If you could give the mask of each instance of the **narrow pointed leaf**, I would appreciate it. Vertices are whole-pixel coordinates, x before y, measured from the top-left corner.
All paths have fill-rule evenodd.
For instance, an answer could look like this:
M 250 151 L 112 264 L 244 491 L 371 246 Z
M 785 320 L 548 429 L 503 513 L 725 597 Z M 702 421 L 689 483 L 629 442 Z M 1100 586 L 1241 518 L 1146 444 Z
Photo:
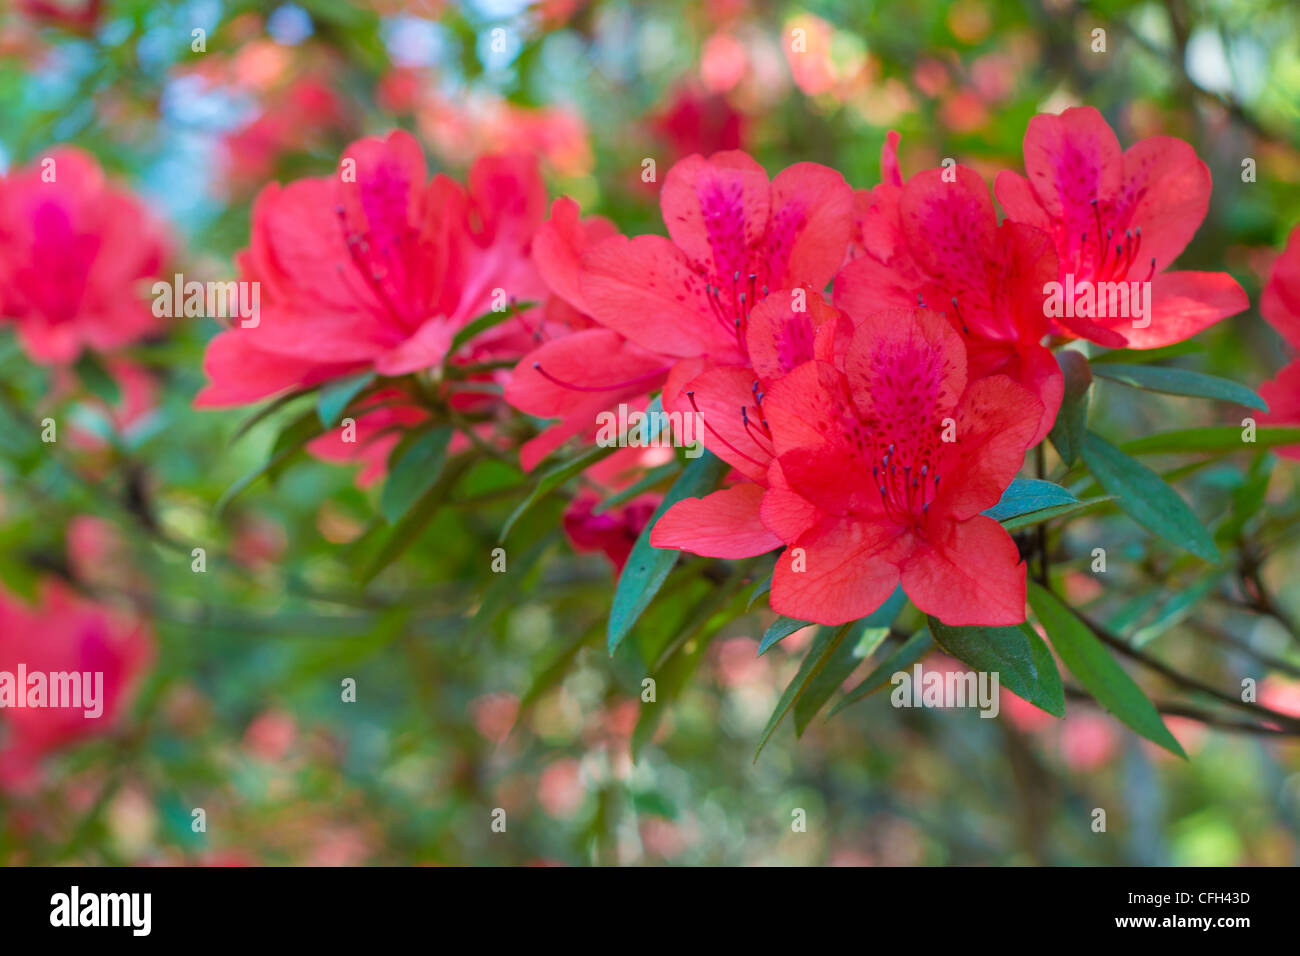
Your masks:
M 1066 489 L 1052 482 L 1038 479 L 1014 479 L 1003 493 L 997 505 L 982 513 L 1000 522 L 1045 509 L 1078 504 L 1078 499 Z
M 1231 402 L 1267 412 L 1267 405 L 1260 396 L 1246 386 L 1223 378 L 1185 369 L 1150 365 L 1136 365 L 1117 363 L 1103 363 L 1093 369 L 1093 375 L 1137 388 L 1173 395 L 1208 398 Z
M 1252 442 L 1245 439 L 1250 434 L 1246 426 L 1227 425 L 1199 427 L 1170 431 L 1126 442 L 1121 447 L 1123 451 L 1131 455 L 1166 453 L 1206 453 L 1242 451 L 1256 451 L 1282 446 L 1300 444 L 1300 427 L 1292 426 L 1255 427 Z
M 1115 497 L 1119 506 L 1140 525 L 1155 534 L 1211 563 L 1218 563 L 1220 556 L 1212 537 L 1183 499 L 1154 472 L 1092 432 L 1085 437 L 1083 456 L 1086 465 L 1105 491 Z
M 316 404 L 319 420 L 324 428 L 330 428 L 337 424 L 343 412 L 351 402 L 355 398 L 375 379 L 374 372 L 367 372 L 341 379 L 321 388 Z
M 829 712 L 828 719 L 850 705 L 889 685 L 893 674 L 906 669 L 934 649 L 935 643 L 928 629 L 923 628 L 905 641 L 868 674 L 866 678 L 852 690 L 847 693 Z
M 772 623 L 766 630 L 760 643 L 757 654 L 761 656 L 769 649 L 782 641 L 787 637 L 805 628 L 813 625 L 809 622 L 782 616 Z
M 611 444 L 607 446 L 595 445 L 569 461 L 558 464 L 543 472 L 528 495 L 507 518 L 499 535 L 499 541 L 505 541 L 514 525 L 541 500 L 563 484 L 618 450 L 619 446 Z M 657 437 L 664 417 L 655 413 L 661 410 L 660 399 L 658 395 L 647 408 L 647 421 L 651 423 L 646 440 L 652 443 Z
M 1114 500 L 1111 495 L 1094 497 L 1068 504 L 1045 508 L 1007 519 L 1002 522 L 1005 529 L 1009 531 L 1017 530 L 1055 519 L 1079 514 L 1093 510 Z
M 1025 624 L 1002 627 L 949 627 L 933 617 L 929 617 L 930 632 L 937 644 L 946 652 L 979 671 L 999 674 L 999 685 L 1054 716 L 1063 717 L 1065 712 L 1063 685 L 1050 652 L 1035 631 Z
M 1031 580 L 1028 601 L 1064 664 L 1094 698 L 1130 729 L 1186 760 L 1184 750 L 1165 725 L 1154 705 L 1087 626 L 1052 594 Z
M 381 495 L 380 509 L 389 524 L 395 524 L 438 479 L 453 432 L 450 426 L 439 426 L 421 436 L 408 447 L 401 449 L 391 467 Z
M 1067 349 L 1056 354 L 1065 378 L 1063 399 L 1049 438 L 1064 463 L 1068 466 L 1077 460 L 1081 452 L 1090 403 L 1090 388 L 1092 380 L 1088 359 L 1077 350 Z
M 854 621 L 836 628 L 821 627 L 809 651 L 802 661 L 796 674 L 784 691 L 763 731 L 754 755 L 755 763 L 776 728 L 811 682 L 826 665 L 854 627 Z
M 309 410 L 291 421 L 280 431 L 266 460 L 262 464 L 251 470 L 231 485 L 216 502 L 215 511 L 219 517 L 235 497 L 264 475 L 274 478 L 282 472 L 289 459 L 299 452 L 306 443 L 321 434 L 321 428 L 314 412 Z
M 611 609 L 607 633 L 607 646 L 612 655 L 660 588 L 674 564 L 679 552 L 673 549 L 660 549 L 652 547 L 649 542 L 652 529 L 665 512 L 676 502 L 688 497 L 699 497 L 713 491 L 730 466 L 708 451 L 688 463 L 640 535 L 631 552 L 618 581 Z
M 826 664 L 808 684 L 794 705 L 793 714 L 796 736 L 801 737 L 803 732 L 822 707 L 862 663 L 872 655 L 889 634 L 889 626 L 864 627 L 858 626 L 848 640 L 844 641 L 828 659 Z

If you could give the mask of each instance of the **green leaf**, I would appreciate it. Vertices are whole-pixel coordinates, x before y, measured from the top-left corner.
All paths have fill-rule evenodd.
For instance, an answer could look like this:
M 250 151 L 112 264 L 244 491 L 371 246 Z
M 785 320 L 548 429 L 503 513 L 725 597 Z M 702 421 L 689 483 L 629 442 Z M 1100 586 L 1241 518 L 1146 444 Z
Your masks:
M 1196 340 L 1190 339 L 1167 346 L 1151 349 L 1121 349 L 1107 350 L 1091 356 L 1089 360 L 1092 366 L 1117 362 L 1132 364 L 1158 362 L 1191 354 L 1197 354 L 1205 351 L 1205 346 Z
M 374 556 L 366 563 L 361 572 L 361 582 L 367 583 L 409 548 L 433 518 L 451 491 L 472 462 L 469 456 L 460 456 L 444 467 L 438 479 L 394 525 Z
M 812 625 L 811 622 L 781 616 L 766 629 L 758 649 L 758 656 L 762 656 L 768 650 L 792 634 Z
M 557 464 L 541 474 L 528 495 L 507 518 L 498 537 L 498 541 L 504 541 L 517 522 L 540 501 L 561 485 L 618 450 L 620 446 L 613 444 L 608 446 L 593 446 L 569 461 Z M 647 407 L 646 416 L 650 426 L 647 430 L 646 442 L 653 442 L 658 436 L 664 417 L 657 412 L 661 411 L 660 398 L 656 397 Z
M 314 411 L 307 411 L 295 418 L 280 431 L 265 462 L 247 473 L 230 486 L 221 496 L 215 506 L 216 515 L 220 516 L 235 497 L 264 475 L 274 478 L 282 472 L 289 459 L 301 450 L 306 443 L 322 434 Z
M 115 406 L 121 399 L 121 392 L 116 380 L 108 370 L 92 352 L 88 350 L 82 352 L 74 367 L 75 372 L 82 385 L 92 394 L 111 406 Z
M 829 712 L 828 719 L 850 705 L 874 693 L 889 684 L 893 674 L 910 667 L 933 649 L 936 645 L 927 627 L 914 634 L 897 648 L 876 667 L 868 675 L 859 685 L 845 695 Z
M 706 450 L 702 455 L 687 464 L 680 477 L 667 494 L 635 543 L 618 581 L 611 609 L 607 633 L 607 643 L 611 656 L 662 585 L 678 556 L 677 550 L 653 548 L 649 542 L 652 529 L 665 512 L 676 502 L 688 497 L 700 497 L 712 491 L 730 466 Z
M 1282 446 L 1300 444 L 1300 427 L 1256 427 L 1253 443 L 1242 440 L 1245 427 L 1231 426 L 1207 426 L 1170 431 L 1126 442 L 1121 447 L 1124 452 L 1133 455 L 1165 453 L 1207 453 L 1243 450 L 1253 451 Z
M 1074 515 L 1089 511 L 1114 500 L 1111 496 L 1098 496 L 1068 504 L 1043 509 L 1005 520 L 1002 524 L 1007 531 L 1014 531 L 1057 518 Z
M 950 627 L 933 617 L 929 617 L 929 629 L 936 643 L 946 652 L 977 670 L 998 674 L 1000 685 L 1048 713 L 1063 718 L 1065 711 L 1063 686 L 1050 652 L 1034 630 L 1026 624 L 1000 627 Z
M 258 424 L 287 405 L 303 397 L 318 391 L 321 386 L 315 386 L 309 389 L 289 393 L 273 400 L 262 407 L 242 421 L 230 438 L 231 445 Z
M 754 755 L 755 763 L 775 729 L 814 679 L 827 664 L 854 627 L 855 621 L 836 628 L 821 628 L 809 651 L 802 661 L 796 674 L 784 691 L 764 729 Z
M 1064 463 L 1068 466 L 1073 464 L 1081 453 L 1090 402 L 1090 389 L 1092 378 L 1088 360 L 1081 352 L 1066 348 L 1057 354 L 1057 359 L 1062 369 L 1065 380 L 1063 400 L 1049 438 Z
M 803 732 L 822 707 L 853 673 L 859 665 L 873 654 L 891 631 L 888 626 L 869 626 L 861 629 L 860 637 L 842 642 L 815 677 L 811 679 L 796 701 L 793 708 L 796 737 L 801 737 Z
M 1029 602 L 1057 652 L 1068 669 L 1094 698 L 1130 729 L 1179 756 L 1188 759 L 1181 746 L 1168 730 L 1155 707 L 1139 687 L 1114 659 L 1086 625 L 1051 593 L 1032 581 L 1029 585 Z
M 542 472 L 528 494 L 506 519 L 498 536 L 498 541 L 504 542 L 517 522 L 542 500 L 554 490 L 619 449 L 615 446 L 593 446 L 569 461 L 560 463 Z
M 769 593 L 771 589 L 774 571 L 769 571 L 765 577 L 756 584 L 751 593 L 746 606 L 746 611 L 750 610 L 753 606 L 756 600 L 762 596 Z
M 406 448 L 399 450 L 391 467 L 381 495 L 380 510 L 389 524 L 395 524 L 438 479 L 445 460 L 446 451 L 454 430 L 449 426 L 439 426 L 422 435 Z
M 1217 541 L 1225 543 L 1235 542 L 1264 504 L 1276 459 L 1272 454 L 1262 453 L 1255 456 L 1249 470 L 1240 483 L 1232 492 L 1232 507 L 1229 515 L 1215 531 Z
M 327 429 L 337 424 L 343 412 L 354 398 L 358 395 L 375 379 L 374 372 L 365 372 L 332 382 L 321 388 L 317 400 L 317 412 L 322 426 Z
M 492 575 L 495 579 L 485 590 L 470 626 L 471 633 L 480 633 L 491 625 L 501 611 L 512 605 L 517 605 L 532 572 L 548 549 L 554 545 L 562 536 L 557 528 L 545 534 L 525 551 L 522 556 L 509 558 L 506 572 Z
M 1052 482 L 1039 479 L 1014 479 L 1003 493 L 997 505 L 982 513 L 1001 522 L 1045 509 L 1078 504 L 1078 499 L 1066 489 Z
M 1107 363 L 1096 366 L 1093 370 L 1094 375 L 1137 388 L 1173 395 L 1208 398 L 1231 402 L 1264 411 L 1268 410 L 1267 404 L 1252 390 L 1236 382 L 1199 372 L 1184 369 L 1158 366 Z
M 1140 649 L 1186 618 L 1196 604 L 1214 589 L 1224 576 L 1224 571 L 1216 570 L 1205 575 L 1195 583 L 1188 587 L 1179 589 L 1161 608 L 1155 619 L 1150 623 L 1140 628 L 1129 640 L 1130 645 Z
M 1103 439 L 1094 432 L 1089 431 L 1085 439 L 1083 453 L 1084 462 L 1105 491 L 1115 497 L 1119 506 L 1140 525 L 1155 534 L 1211 563 L 1219 563 L 1220 555 L 1209 533 L 1183 499 L 1154 472 Z
M 529 301 L 521 303 L 513 303 L 510 308 L 499 312 L 495 311 L 489 311 L 480 315 L 458 331 L 453 337 L 446 353 L 448 357 L 452 356 L 465 344 L 480 334 L 507 320 L 515 317 L 520 313 L 534 307 L 537 303 Z
M 631 500 L 646 492 L 681 470 L 679 463 L 675 460 L 664 465 L 651 469 L 643 478 L 632 485 L 600 501 L 593 509 L 593 514 L 600 514 Z

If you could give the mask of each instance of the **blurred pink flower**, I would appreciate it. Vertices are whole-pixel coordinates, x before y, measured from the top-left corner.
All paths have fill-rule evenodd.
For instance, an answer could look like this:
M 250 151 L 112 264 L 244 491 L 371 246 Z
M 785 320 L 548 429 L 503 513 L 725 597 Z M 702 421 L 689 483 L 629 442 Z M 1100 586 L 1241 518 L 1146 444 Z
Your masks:
M 0 592 L 0 671 L 17 675 L 20 663 L 28 673 L 85 672 L 102 674 L 102 715 L 90 718 L 82 707 L 5 707 L 0 713 L 3 744 L 0 748 L 0 788 L 22 788 L 37 779 L 40 761 L 48 754 L 88 737 L 110 733 L 152 657 L 152 632 L 146 624 L 107 606 L 82 598 L 60 581 L 50 578 L 41 583 L 37 603 L 30 607 Z M 28 688 L 16 688 L 26 695 Z
M 1083 712 L 1069 716 L 1062 726 L 1060 740 L 1060 753 L 1066 765 L 1076 772 L 1090 772 L 1106 764 L 1118 751 L 1119 740 L 1115 724 L 1109 716 L 1096 713 Z
M 563 758 L 548 765 L 538 780 L 538 801 L 547 814 L 558 819 L 569 819 L 580 810 L 585 799 L 586 790 L 582 781 L 579 761 L 571 758 Z
M 32 360 L 46 364 L 74 362 L 85 348 L 103 351 L 137 341 L 161 327 L 146 298 L 150 278 L 157 275 L 166 253 L 163 229 L 146 206 L 127 190 L 110 183 L 93 157 L 77 148 L 58 147 L 0 180 L 0 315 L 17 323 L 18 339 Z

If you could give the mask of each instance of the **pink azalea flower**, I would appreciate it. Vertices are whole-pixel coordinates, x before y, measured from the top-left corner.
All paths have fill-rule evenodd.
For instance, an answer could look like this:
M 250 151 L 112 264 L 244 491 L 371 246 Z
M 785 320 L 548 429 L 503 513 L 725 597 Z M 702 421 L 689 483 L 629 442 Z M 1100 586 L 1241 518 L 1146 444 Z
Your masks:
M 103 713 L 98 717 L 85 716 L 85 708 L 17 707 L 0 709 L 0 736 L 5 742 L 0 752 L 0 787 L 28 786 L 37 776 L 39 762 L 48 754 L 86 738 L 110 732 L 148 664 L 152 651 L 152 638 L 147 625 L 77 595 L 65 585 L 50 578 L 41 585 L 37 605 L 30 607 L 0 592 L 0 670 L 16 675 L 20 662 L 28 674 L 66 671 L 102 673 Z
M 942 316 L 929 310 L 870 315 L 857 326 L 841 367 L 820 360 L 806 363 L 773 385 L 762 402 L 775 456 L 761 506 L 763 523 L 789 546 L 776 562 L 770 606 L 783 615 L 826 624 L 839 624 L 871 614 L 900 584 L 919 609 L 951 625 L 1011 625 L 1024 620 L 1025 569 L 1012 538 L 996 521 L 980 513 L 995 504 L 1022 464 L 1041 413 L 1041 404 L 1033 394 L 1004 375 L 970 379 L 962 338 Z
M 367 369 L 393 377 L 441 364 L 457 331 L 493 307 L 496 290 L 519 300 L 535 299 L 544 291 L 528 257 L 528 246 L 544 211 L 544 189 L 533 160 L 520 156 L 484 157 L 471 167 L 468 189 L 443 174 L 427 181 L 424 159 L 413 136 L 397 130 L 384 139 L 361 139 L 345 150 L 343 168 L 355 162 L 355 181 L 340 174 L 266 187 L 254 203 L 251 245 L 239 258 L 241 280 L 261 282 L 261 315 L 255 327 L 238 324 L 218 334 L 209 344 L 203 365 L 211 383 L 195 398 L 197 407 L 237 406 Z
M 1063 376 L 1057 361 L 1041 342 L 1051 329 L 1043 308 L 1043 286 L 1057 278 L 1057 261 L 1049 236 L 1035 228 L 1012 222 L 999 223 L 988 188 L 980 176 L 964 166 L 922 171 L 904 182 L 897 163 L 898 135 L 891 132 L 882 151 L 883 182 L 868 193 L 860 190 L 855 199 L 855 257 L 843 268 L 835 283 L 835 305 L 857 316 L 884 308 L 911 309 L 919 305 L 941 311 L 965 341 L 971 378 L 1003 373 L 1035 393 L 1044 407 L 1035 434 L 1035 444 L 1051 430 L 1063 395 Z
M 165 254 L 164 231 L 146 207 L 128 191 L 109 182 L 93 157 L 77 148 L 60 147 L 0 180 L 0 315 L 15 322 L 20 343 L 32 360 L 43 363 L 72 363 L 84 349 L 109 350 L 141 339 L 160 328 L 146 298 L 150 278 L 157 275 Z
M 1052 236 L 1059 258 L 1061 281 L 1069 274 L 1077 282 L 1151 282 L 1152 313 L 1147 327 L 1135 327 L 1133 318 L 1120 316 L 1060 318 L 1061 333 L 1086 338 L 1108 347 L 1153 348 L 1185 340 L 1205 328 L 1248 307 L 1247 295 L 1226 272 L 1166 272 L 1187 245 L 1207 213 L 1211 188 L 1210 171 L 1185 141 L 1163 136 L 1145 138 L 1123 152 L 1112 129 L 1095 108 L 1070 108 L 1058 115 L 1040 114 L 1030 121 L 1024 140 L 1026 178 L 1008 170 L 998 174 L 994 190 L 1009 219 L 1042 229 Z

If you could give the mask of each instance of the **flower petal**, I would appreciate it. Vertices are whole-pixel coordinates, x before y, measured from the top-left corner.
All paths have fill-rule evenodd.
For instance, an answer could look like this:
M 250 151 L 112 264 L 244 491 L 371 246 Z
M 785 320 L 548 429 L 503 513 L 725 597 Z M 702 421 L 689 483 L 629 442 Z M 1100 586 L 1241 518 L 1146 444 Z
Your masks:
M 676 503 L 661 517 L 652 530 L 650 540 L 652 546 L 660 548 L 674 548 L 702 556 L 733 559 L 763 554 L 780 546 L 781 540 L 763 525 L 758 514 L 763 495 L 763 487 L 751 482 L 744 482 L 699 498 L 686 498 Z
M 715 276 L 730 276 L 735 272 L 748 273 L 749 251 L 759 245 L 767 228 L 770 208 L 770 191 L 767 175 L 763 168 L 745 153 L 738 151 L 716 153 L 707 160 L 696 153 L 674 164 L 665 178 L 661 196 L 663 218 L 672 240 L 693 263 L 710 266 Z
M 956 441 L 943 444 L 943 456 L 937 469 L 943 483 L 931 510 L 963 520 L 995 505 L 1023 464 L 1026 449 L 1039 428 L 1043 405 L 1033 394 L 1003 374 L 973 381 L 962 397 L 954 415 Z
M 1198 158 L 1191 144 L 1173 137 L 1160 136 L 1142 139 L 1123 153 L 1123 181 L 1111 212 L 1112 218 L 1134 230 L 1141 229 L 1141 242 L 1131 272 L 1145 277 L 1150 270 L 1150 261 L 1155 258 L 1155 272 L 1161 272 L 1174 261 L 1187 245 L 1204 219 L 1209 206 L 1212 180 L 1208 166 Z
M 801 288 L 779 290 L 769 293 L 750 314 L 747 325 L 746 342 L 750 362 L 758 378 L 763 381 L 774 380 L 812 359 L 833 361 L 837 335 L 845 346 L 853 333 L 850 321 L 813 290 Z M 801 299 L 805 308 L 796 312 L 794 306 Z
M 819 163 L 801 162 L 788 167 L 776 176 L 771 185 L 771 205 L 763 251 L 767 268 L 767 282 L 772 286 L 804 284 L 818 291 L 823 290 L 843 263 L 850 238 L 853 213 L 853 192 L 840 173 Z
M 756 379 L 752 369 L 729 366 L 709 369 L 689 382 L 685 388 L 688 402 L 696 413 L 691 433 L 682 439 L 702 440 L 706 447 L 748 478 L 761 484 L 765 481 L 772 454 L 771 444 L 762 427 L 763 414 L 755 400 Z
M 776 612 L 793 618 L 829 625 L 837 625 L 863 617 L 875 611 L 893 592 L 900 579 L 896 559 L 903 543 L 897 527 L 887 522 L 826 517 L 778 557 L 773 574 L 770 606 Z
M 1160 347 L 1182 341 L 1225 318 L 1243 311 L 1249 307 L 1248 297 L 1239 284 L 1227 273 L 1182 271 L 1159 274 L 1152 280 L 1150 325 L 1146 328 L 1133 328 L 1131 319 L 1114 328 L 1128 338 L 1128 347 L 1142 349 Z
M 978 515 L 967 521 L 957 521 L 942 529 L 932 524 L 928 540 L 918 546 L 902 565 L 901 582 L 904 590 L 920 610 L 951 626 L 1011 626 L 1025 620 L 1026 570 L 1013 539 L 999 523 L 988 517 Z
M 1275 260 L 1261 299 L 1260 312 L 1293 347 L 1300 349 L 1300 227 L 1292 230 L 1284 252 Z
M 1091 203 L 1095 198 L 1103 207 L 1114 198 L 1121 186 L 1123 159 L 1116 135 L 1099 112 L 1091 107 L 1068 108 L 1058 115 L 1040 114 L 1030 119 L 1024 139 L 1024 156 L 1026 173 L 1039 202 L 1052 219 L 1060 222 L 1066 236 L 1080 235 L 1094 228 L 1095 215 Z
M 713 314 L 706 297 L 705 280 L 693 270 L 681 252 L 668 240 L 658 236 L 646 235 L 630 239 L 618 235 L 602 241 L 584 255 L 581 290 L 593 318 L 648 350 L 680 357 L 711 355 L 740 363 L 745 359 L 732 331 Z
M 593 218 L 584 223 L 580 221 L 578 203 L 567 197 L 561 197 L 553 202 L 550 219 L 542 223 L 532 241 L 532 253 L 534 261 L 548 287 L 558 296 L 583 313 L 591 314 L 581 293 L 580 267 L 582 254 L 591 244 L 618 233 L 616 229 L 608 220 Z

